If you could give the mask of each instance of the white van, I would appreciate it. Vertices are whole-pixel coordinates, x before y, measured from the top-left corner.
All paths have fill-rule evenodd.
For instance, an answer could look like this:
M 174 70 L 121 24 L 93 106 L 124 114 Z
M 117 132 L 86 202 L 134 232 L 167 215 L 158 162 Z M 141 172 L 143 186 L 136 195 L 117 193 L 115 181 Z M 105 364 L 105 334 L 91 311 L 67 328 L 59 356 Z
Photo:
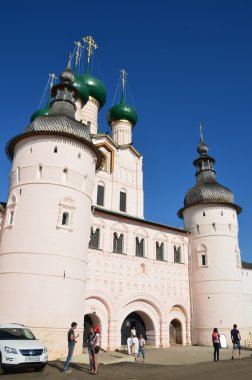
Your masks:
M 14 324 L 0 324 L 0 376 L 4 371 L 5 369 L 16 368 L 20 367 L 33 368 L 37 371 L 43 371 L 44 368 L 48 360 L 48 356 L 47 349 L 43 344 L 38 341 L 30 330 L 26 327 L 20 324 Z

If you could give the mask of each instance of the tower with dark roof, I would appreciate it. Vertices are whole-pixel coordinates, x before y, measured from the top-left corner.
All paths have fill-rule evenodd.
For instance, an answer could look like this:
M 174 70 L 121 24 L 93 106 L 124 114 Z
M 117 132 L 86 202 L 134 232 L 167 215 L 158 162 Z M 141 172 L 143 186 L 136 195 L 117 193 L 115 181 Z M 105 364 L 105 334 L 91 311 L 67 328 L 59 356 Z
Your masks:
M 215 160 L 208 155 L 208 147 L 205 143 L 201 132 L 200 143 L 197 149 L 199 156 L 194 162 L 196 169 L 196 185 L 186 192 L 183 208 L 179 210 L 178 215 L 184 219 L 184 224 L 190 235 L 191 266 L 190 270 L 192 303 L 192 321 L 194 344 L 208 345 L 211 332 L 214 326 L 218 326 L 220 331 L 229 337 L 233 323 L 237 323 L 242 331 L 245 326 L 244 307 L 242 275 L 240 254 L 238 240 L 238 226 L 237 215 L 242 211 L 241 207 L 235 204 L 232 191 L 217 182 L 214 169 Z
M 60 82 L 51 89 L 52 101 L 47 115 L 37 115 L 23 132 L 9 141 L 6 151 L 13 162 L 10 177 L 11 179 L 5 219 L 2 231 L 0 250 L 0 303 L 5 312 L 1 316 L 1 322 L 17 321 L 31 327 L 35 334 L 43 340 L 55 357 L 62 354 L 62 348 L 65 344 L 67 328 L 73 320 L 82 321 L 85 296 L 87 255 L 90 230 L 91 206 L 91 197 L 93 191 L 96 171 L 101 165 L 101 155 L 92 142 L 89 126 L 75 120 L 75 100 L 83 98 L 73 84 L 75 78 L 69 66 L 60 76 Z

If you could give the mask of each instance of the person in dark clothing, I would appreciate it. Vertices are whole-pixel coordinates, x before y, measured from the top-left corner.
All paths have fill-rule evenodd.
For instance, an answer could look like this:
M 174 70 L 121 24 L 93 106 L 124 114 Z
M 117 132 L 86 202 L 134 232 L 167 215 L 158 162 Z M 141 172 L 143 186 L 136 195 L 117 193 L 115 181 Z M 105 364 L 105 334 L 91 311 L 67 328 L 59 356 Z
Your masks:
M 218 330 L 219 329 L 215 328 L 214 327 L 212 335 L 212 339 L 214 350 L 214 361 L 219 361 L 219 357 L 220 341 L 220 336 L 218 332 Z
M 239 357 L 241 360 L 241 343 L 240 345 L 241 336 L 236 324 L 235 325 L 234 323 L 233 328 L 231 331 L 231 339 L 233 344 L 232 355 L 231 359 L 234 359 L 233 352 L 238 349 L 239 351 Z
M 75 330 L 77 326 L 77 324 L 76 322 L 72 322 L 71 327 L 68 332 L 67 338 L 68 340 L 68 354 L 64 367 L 63 372 L 66 373 L 71 373 L 71 370 L 69 369 L 69 365 L 73 354 L 76 341 L 76 337 L 77 339 L 79 336 L 79 334 L 75 335 Z

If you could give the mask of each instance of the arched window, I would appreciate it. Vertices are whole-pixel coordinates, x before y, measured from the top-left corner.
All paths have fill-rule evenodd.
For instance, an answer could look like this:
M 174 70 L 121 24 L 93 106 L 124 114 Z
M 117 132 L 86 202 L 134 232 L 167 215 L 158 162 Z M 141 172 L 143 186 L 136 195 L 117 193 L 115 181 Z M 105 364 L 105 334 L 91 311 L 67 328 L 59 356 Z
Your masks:
M 121 190 L 120 193 L 120 203 L 119 207 L 120 211 L 125 212 L 126 212 L 126 192 L 125 190 Z
M 91 226 L 90 239 L 89 244 L 89 248 L 94 249 L 99 249 L 100 232 L 100 229 L 98 228 L 94 230 L 93 226 L 92 228 Z
M 100 206 L 104 206 L 104 191 L 105 189 L 103 184 L 98 184 L 97 191 L 97 205 Z
M 63 212 L 62 217 L 62 225 L 67 226 L 69 225 L 69 213 L 67 212 Z
M 114 232 L 113 237 L 113 252 L 116 253 L 123 253 L 123 238 L 124 238 L 123 234 L 118 235 L 116 232 Z
M 180 263 L 182 262 L 181 257 L 181 249 L 180 245 L 179 247 L 174 246 L 174 263 Z
M 145 239 L 136 237 L 135 242 L 136 240 L 135 252 L 136 256 L 140 257 L 144 257 L 144 240 Z
M 54 151 L 54 153 L 57 153 L 58 151 L 57 146 L 55 146 Z
M 156 260 L 163 261 L 164 259 L 164 243 L 162 242 L 163 243 L 156 242 Z

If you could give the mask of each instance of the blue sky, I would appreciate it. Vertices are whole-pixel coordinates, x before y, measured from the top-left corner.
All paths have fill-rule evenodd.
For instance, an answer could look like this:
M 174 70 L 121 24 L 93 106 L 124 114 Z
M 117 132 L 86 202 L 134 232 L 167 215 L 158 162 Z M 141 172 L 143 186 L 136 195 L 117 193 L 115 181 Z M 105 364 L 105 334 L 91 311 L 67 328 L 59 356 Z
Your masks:
M 128 73 L 128 85 L 127 102 L 135 105 L 139 120 L 133 131 L 134 145 L 143 156 L 145 203 L 145 218 L 173 226 L 182 226 L 183 222 L 177 218 L 177 211 L 182 206 L 185 193 L 195 182 L 194 169 L 192 162 L 197 156 L 196 148 L 199 141 L 199 123 L 204 122 L 204 138 L 210 149 L 208 153 L 216 159 L 215 169 L 218 181 L 232 190 L 235 196 L 235 202 L 243 207 L 243 213 L 239 216 L 240 236 L 240 247 L 243 260 L 252 261 L 251 237 L 252 227 L 251 171 L 252 161 L 251 150 L 252 106 L 252 2 L 248 0 L 180 0 L 147 2 L 142 0 L 137 1 L 117 2 L 112 0 L 91 2 L 79 1 L 16 1 L 1 3 L 2 18 L 0 28 L 1 50 L 1 90 L 0 189 L 0 201 L 6 201 L 8 190 L 8 177 L 11 165 L 5 155 L 5 146 L 8 139 L 22 131 L 29 122 L 31 114 L 38 108 L 49 74 L 53 72 L 59 74 L 66 65 L 69 53 L 74 47 L 73 42 L 84 36 L 92 35 L 99 46 L 94 58 L 92 74 L 102 80 L 107 90 L 108 99 L 99 116 L 99 129 L 105 133 L 110 129 L 106 122 L 106 113 L 112 104 L 119 77 L 119 70 L 124 67 Z

